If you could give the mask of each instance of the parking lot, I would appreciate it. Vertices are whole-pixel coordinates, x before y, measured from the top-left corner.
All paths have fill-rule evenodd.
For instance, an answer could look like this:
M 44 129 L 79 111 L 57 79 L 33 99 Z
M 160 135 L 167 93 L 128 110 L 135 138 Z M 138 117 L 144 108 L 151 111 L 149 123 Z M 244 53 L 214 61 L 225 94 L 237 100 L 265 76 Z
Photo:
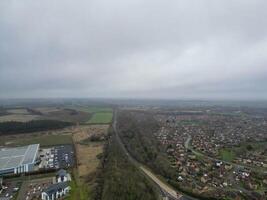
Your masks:
M 48 178 L 43 178 L 39 179 L 31 180 L 23 182 L 21 189 L 18 195 L 17 200 L 37 200 L 41 199 L 41 195 L 42 191 L 46 189 L 48 186 L 52 184 L 53 180 L 53 178 L 51 177 L 46 177 Z
M 3 188 L 4 188 L 1 193 L 0 195 L 0 199 L 15 199 L 16 195 L 19 190 L 21 186 L 21 182 L 17 181 L 11 181 L 7 182 L 4 182 L 3 184 Z
M 55 169 L 62 168 L 66 168 L 73 167 L 74 165 L 75 160 L 74 159 L 74 151 L 72 145 L 59 145 L 61 146 L 56 146 L 51 148 L 43 149 L 42 150 L 40 154 L 41 161 L 39 165 L 39 168 L 57 168 Z

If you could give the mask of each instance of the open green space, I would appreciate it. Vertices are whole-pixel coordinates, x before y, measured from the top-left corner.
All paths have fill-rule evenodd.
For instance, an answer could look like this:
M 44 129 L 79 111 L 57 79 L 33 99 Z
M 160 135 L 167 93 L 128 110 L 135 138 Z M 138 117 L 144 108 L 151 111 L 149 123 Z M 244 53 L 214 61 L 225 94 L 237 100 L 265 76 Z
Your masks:
M 86 200 L 91 199 L 89 195 L 88 186 L 87 184 L 81 182 L 79 178 L 77 173 L 77 169 L 75 167 L 73 170 L 73 179 L 70 184 L 71 188 L 71 190 L 70 194 L 67 199 L 68 200 L 75 200 L 77 199 L 82 200 Z
M 181 120 L 177 122 L 179 125 L 192 126 L 198 126 L 203 125 L 206 123 L 204 121 L 198 120 Z
M 235 151 L 239 153 L 247 151 L 258 151 L 263 149 L 265 149 L 263 148 L 267 146 L 267 141 L 263 141 L 261 142 L 247 142 L 240 145 L 240 147 L 238 147 L 234 148 Z
M 67 108 L 76 109 L 74 110 L 90 113 L 93 115 L 88 120 L 86 123 L 89 124 L 108 124 L 112 122 L 113 114 L 113 109 L 109 107 L 105 107 L 83 106 L 71 106 Z
M 106 124 L 111 123 L 113 115 L 113 113 L 109 112 L 100 112 L 102 113 L 97 113 L 93 114 L 93 115 L 90 120 L 86 123 L 93 124 Z
M 220 158 L 226 161 L 232 161 L 236 157 L 242 155 L 244 155 L 248 153 L 259 153 L 266 147 L 267 143 L 266 141 L 261 141 L 263 142 L 247 142 L 243 143 L 238 146 L 230 148 L 228 148 L 220 150 Z
M 226 149 L 222 149 L 220 152 L 220 156 L 222 160 L 229 162 L 233 161 L 235 158 L 235 153 L 231 150 Z
M 112 108 L 108 107 L 101 107 L 85 106 L 71 106 L 67 108 L 73 109 L 79 111 L 87 112 L 92 113 L 107 112 L 111 112 L 113 111 Z
M 35 136 L 15 138 L 4 140 L 0 140 L 0 145 L 13 146 L 20 146 L 32 144 L 39 144 L 42 146 L 50 146 L 66 144 L 72 144 L 72 139 L 71 135 L 67 135 L 66 134 L 62 135 L 51 135 Z

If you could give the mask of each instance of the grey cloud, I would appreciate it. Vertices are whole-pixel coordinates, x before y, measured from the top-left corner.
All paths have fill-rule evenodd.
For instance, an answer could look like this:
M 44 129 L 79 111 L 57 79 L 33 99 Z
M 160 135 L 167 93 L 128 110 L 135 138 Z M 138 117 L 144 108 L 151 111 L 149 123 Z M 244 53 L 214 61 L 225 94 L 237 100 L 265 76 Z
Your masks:
M 93 97 L 184 98 L 267 99 L 267 66 L 267 2 L 263 0 L 238 0 L 234 1 L 186 0 L 177 1 L 149 0 L 144 1 L 138 0 L 125 1 L 121 0 L 77 0 L 37 1 L 33 0 L 21 1 L 4 1 L 0 1 L 0 97 Z

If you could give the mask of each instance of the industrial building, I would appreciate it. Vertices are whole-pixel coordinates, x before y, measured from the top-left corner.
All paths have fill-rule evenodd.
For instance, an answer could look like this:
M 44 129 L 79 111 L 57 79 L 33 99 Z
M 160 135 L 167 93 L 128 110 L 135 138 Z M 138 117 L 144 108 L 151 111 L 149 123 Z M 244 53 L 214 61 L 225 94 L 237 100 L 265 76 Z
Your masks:
M 34 144 L 26 146 L 13 148 L 9 148 L 1 149 L 0 152 L 0 175 L 9 174 L 18 174 L 33 171 L 35 162 L 38 155 L 39 146 L 41 146 L 38 144 Z

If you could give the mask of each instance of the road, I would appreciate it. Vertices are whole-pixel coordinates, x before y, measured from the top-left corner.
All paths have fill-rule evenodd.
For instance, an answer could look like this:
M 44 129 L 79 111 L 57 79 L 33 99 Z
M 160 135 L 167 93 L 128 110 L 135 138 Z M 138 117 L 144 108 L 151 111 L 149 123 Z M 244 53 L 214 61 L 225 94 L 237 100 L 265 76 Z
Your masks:
M 118 143 L 121 147 L 123 151 L 127 156 L 130 162 L 140 169 L 143 173 L 155 183 L 160 191 L 161 191 L 161 195 L 165 198 L 169 200 L 195 200 L 197 199 L 181 194 L 180 192 L 176 191 L 172 188 L 157 177 L 156 175 L 141 164 L 131 156 L 125 147 L 117 131 L 117 115 L 116 111 L 114 111 L 113 124 L 113 128 L 115 133 L 116 139 Z
M 195 151 L 191 146 L 190 148 L 190 143 L 192 139 L 191 135 L 190 134 L 184 144 L 185 148 L 191 150 L 195 155 L 199 155 L 211 160 L 215 162 L 222 162 L 233 166 L 235 171 L 239 168 L 245 168 L 245 167 L 250 169 L 253 170 L 253 168 L 248 166 L 238 164 L 222 160 L 211 157 L 202 153 Z M 238 191 L 242 191 L 240 192 L 245 193 L 251 195 L 251 191 L 247 190 L 242 187 L 238 186 L 240 185 L 235 185 L 235 189 Z M 231 182 L 234 182 L 234 178 L 232 173 L 226 178 L 229 180 L 231 180 Z M 232 187 L 234 188 L 233 185 Z
M 158 178 L 149 170 L 142 166 L 140 166 L 140 168 L 146 175 L 152 179 L 154 183 L 155 183 L 160 187 L 163 192 L 164 190 L 164 194 L 166 197 L 167 195 L 169 199 L 173 198 L 174 199 L 179 199 L 177 195 L 177 192 L 164 183 Z M 180 196 L 182 196 L 181 194 Z
M 196 155 L 202 156 L 206 158 L 215 162 L 221 162 L 225 163 L 229 165 L 231 165 L 237 168 L 248 168 L 252 170 L 254 170 L 254 168 L 250 166 L 243 165 L 231 162 L 218 159 L 204 154 L 196 151 L 191 147 L 190 148 L 190 143 L 192 139 L 191 135 L 190 134 L 184 144 L 185 148 L 190 150 Z
M 189 146 L 191 145 L 189 145 L 192 139 L 193 138 L 189 135 L 187 139 L 184 144 L 185 148 L 191 150 L 195 155 L 199 155 L 204 157 L 215 162 L 221 162 L 225 163 L 229 165 L 231 165 L 235 167 L 240 168 L 245 167 L 245 166 L 230 162 L 218 159 L 215 158 L 204 154 L 196 151 L 192 148 Z

